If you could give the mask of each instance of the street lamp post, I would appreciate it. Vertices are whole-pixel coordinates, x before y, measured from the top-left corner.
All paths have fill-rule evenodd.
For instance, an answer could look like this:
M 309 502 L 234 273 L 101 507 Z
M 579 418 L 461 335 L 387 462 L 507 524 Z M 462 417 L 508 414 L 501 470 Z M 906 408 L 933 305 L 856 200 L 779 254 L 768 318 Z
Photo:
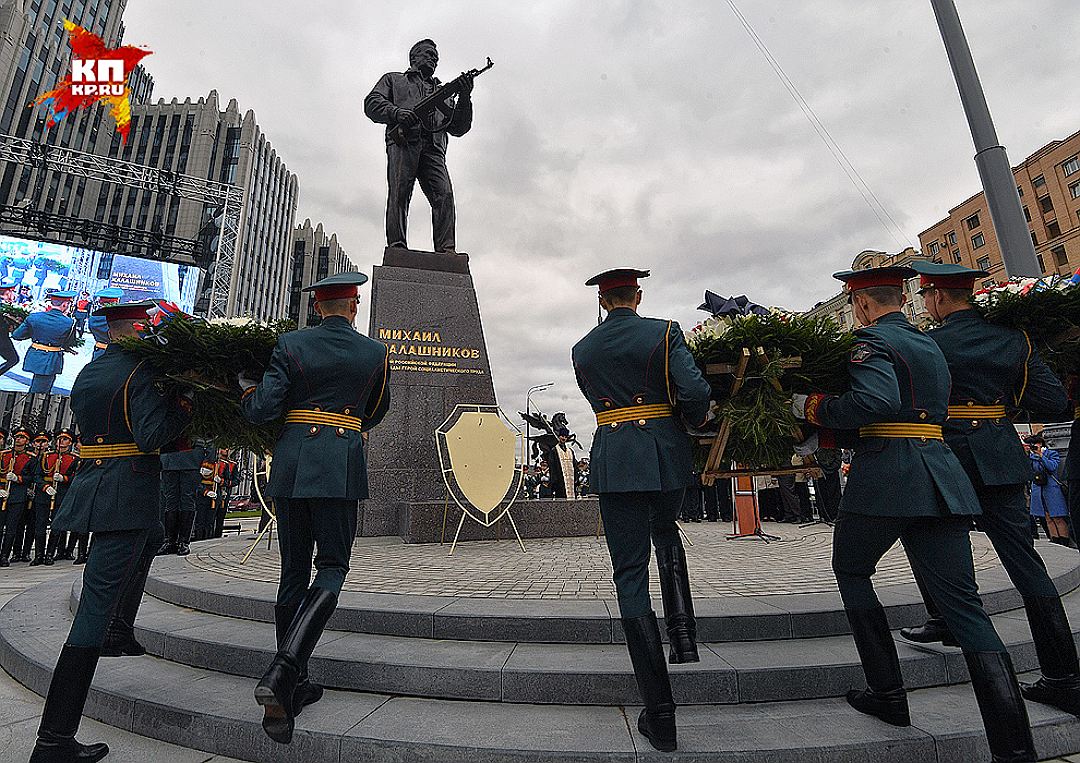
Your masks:
M 554 385 L 554 382 L 531 386 L 527 392 L 526 407 L 526 417 L 531 416 L 531 398 L 532 394 L 545 390 Z M 526 435 L 524 443 L 523 461 L 523 465 L 528 465 L 529 461 L 528 454 L 529 445 L 530 425 L 528 419 L 526 419 Z
M 1006 270 L 1007 276 L 1042 276 L 1035 250 L 1023 213 L 1014 176 L 1005 149 L 1000 144 L 954 0 L 930 0 L 938 23 L 971 131 L 976 151 L 975 159 Z

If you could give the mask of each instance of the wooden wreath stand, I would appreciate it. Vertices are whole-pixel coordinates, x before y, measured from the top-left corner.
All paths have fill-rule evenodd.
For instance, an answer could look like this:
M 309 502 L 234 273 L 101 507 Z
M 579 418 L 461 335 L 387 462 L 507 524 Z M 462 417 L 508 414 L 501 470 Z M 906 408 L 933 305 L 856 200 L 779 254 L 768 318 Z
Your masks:
M 724 459 L 732 425 L 729 419 L 723 418 L 716 436 L 700 438 L 700 444 L 711 446 L 700 480 L 706 486 L 713 486 L 718 478 L 735 478 L 734 489 L 733 533 L 727 536 L 728 540 L 755 538 L 768 542 L 781 539 L 777 536 L 765 533 L 762 528 L 760 510 L 753 484 L 754 477 L 806 474 L 812 476 L 822 474 L 817 466 L 795 466 L 772 469 L 746 468 Z M 739 361 L 735 364 L 707 364 L 704 375 L 711 380 L 732 377 L 729 396 L 733 396 L 745 385 L 752 362 L 758 371 L 770 361 L 762 346 L 753 349 L 743 347 Z M 784 368 L 798 368 L 803 360 L 797 356 L 780 360 Z M 769 380 L 773 387 L 781 391 L 779 381 L 774 378 Z

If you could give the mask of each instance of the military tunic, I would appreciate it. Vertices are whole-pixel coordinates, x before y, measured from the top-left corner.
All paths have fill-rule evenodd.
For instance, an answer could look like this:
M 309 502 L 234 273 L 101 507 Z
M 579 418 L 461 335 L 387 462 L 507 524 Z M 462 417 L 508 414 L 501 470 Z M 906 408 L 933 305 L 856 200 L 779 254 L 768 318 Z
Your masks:
M 0 558 L 6 562 L 13 550 L 17 558 L 22 554 L 22 532 L 28 530 L 24 521 L 29 501 L 29 489 L 36 482 L 38 465 L 36 456 L 27 449 L 21 453 L 11 450 L 0 451 L 0 479 L 8 493 L 2 504 L 4 512 L 4 536 L 0 551 Z M 15 480 L 8 482 L 6 475 L 13 472 L 16 476 Z
M 50 393 L 57 375 L 63 371 L 64 351 L 74 337 L 75 321 L 57 309 L 49 309 L 32 313 L 12 332 L 11 337 L 17 340 L 32 339 L 32 344 L 24 355 L 23 369 L 35 375 L 28 391 L 34 393 Z
M 46 534 L 55 509 L 61 505 L 66 494 L 78 459 L 71 453 L 46 452 L 38 456 L 38 466 L 36 470 L 36 485 L 34 499 L 36 526 L 35 535 L 39 544 L 38 554 L 43 554 Z M 56 490 L 54 495 L 49 494 L 49 489 Z M 60 480 L 56 479 L 59 474 Z
M 685 489 L 694 482 L 692 443 L 679 417 L 695 426 L 703 425 L 709 412 L 710 386 L 701 375 L 686 345 L 677 322 L 640 317 L 632 308 L 618 308 L 610 311 L 606 319 L 575 345 L 571 354 L 579 387 L 601 421 L 608 412 L 637 407 L 654 411 L 670 405 L 673 413 L 599 425 L 593 439 L 589 467 L 589 485 L 599 498 L 621 614 L 625 618 L 639 617 L 652 611 L 648 580 L 650 534 L 656 547 L 681 545 L 675 522 L 684 499 Z
M 153 370 L 117 345 L 110 345 L 102 356 L 82 369 L 73 386 L 71 401 L 83 455 L 64 500 L 54 517 L 54 529 L 94 534 L 84 575 L 83 593 L 67 643 L 95 648 L 103 642 L 107 625 L 122 596 L 132 593 L 131 579 L 141 575 L 147 543 L 153 533 L 160 538 L 159 500 L 160 450 L 174 443 L 191 417 L 180 401 L 164 393 Z M 106 446 L 128 450 L 133 454 L 110 458 L 98 450 Z
M 88 325 L 95 342 L 91 360 L 95 360 L 101 356 L 107 348 L 110 342 L 108 323 L 107 318 L 100 316 L 91 316 L 88 320 Z
M 359 501 L 368 497 L 367 469 L 362 433 L 380 424 L 390 406 L 388 350 L 384 344 L 358 333 L 344 316 L 328 316 L 319 325 L 288 333 L 280 338 L 261 382 L 246 392 L 242 404 L 243 415 L 253 423 L 269 422 L 292 412 L 308 420 L 287 422 L 274 448 L 272 466 L 266 492 L 275 499 L 282 556 L 282 572 L 277 604 L 292 605 L 303 599 L 310 585 L 339 593 L 348 570 L 351 548 L 356 532 Z M 317 545 L 316 578 L 311 582 L 312 552 Z
M 937 344 L 896 311 L 883 316 L 873 325 L 859 330 L 849 362 L 850 390 L 841 396 L 815 396 L 807 403 L 807 419 L 824 427 L 842 430 L 862 430 L 853 454 L 848 481 L 834 535 L 833 568 L 846 609 L 871 609 L 881 606 L 870 579 L 879 560 L 899 538 L 902 542 L 916 574 L 923 580 L 964 651 L 1005 651 L 978 597 L 968 532 L 971 518 L 980 513 L 979 501 L 957 458 L 942 440 L 931 435 L 895 437 L 875 435 L 874 425 L 943 425 L 946 419 L 951 381 L 948 366 Z

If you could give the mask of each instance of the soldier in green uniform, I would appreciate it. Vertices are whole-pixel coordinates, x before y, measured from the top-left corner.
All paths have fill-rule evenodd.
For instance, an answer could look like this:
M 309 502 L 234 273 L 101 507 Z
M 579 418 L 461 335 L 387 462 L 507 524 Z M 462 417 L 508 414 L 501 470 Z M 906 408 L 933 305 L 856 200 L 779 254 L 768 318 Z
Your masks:
M 117 344 L 110 344 L 104 354 L 81 371 L 72 388 L 71 405 L 80 435 L 81 462 L 54 520 L 55 529 L 94 534 L 83 576 L 83 590 L 75 618 L 54 670 L 30 763 L 94 763 L 109 754 L 106 744 L 83 745 L 74 740 L 108 625 L 143 553 L 152 528 L 160 528 L 158 497 L 160 462 L 158 452 L 176 439 L 190 418 L 189 405 L 163 392 L 155 372 Z M 136 335 L 132 323 L 145 319 L 149 301 L 101 308 L 108 319 L 112 338 Z
M 980 512 L 979 501 L 958 459 L 944 442 L 942 428 L 947 416 L 950 383 L 949 366 L 935 342 L 909 323 L 903 312 L 903 283 L 916 272 L 900 266 L 839 273 L 834 276 L 845 282 L 857 321 L 863 325 L 849 359 L 850 390 L 840 396 L 796 395 L 793 404 L 796 415 L 829 430 L 849 430 L 858 437 L 834 535 L 833 568 L 869 688 L 848 693 L 847 700 L 855 709 L 901 727 L 912 724 L 895 645 L 871 579 L 878 561 L 900 539 L 916 573 L 922 579 L 964 652 L 994 761 L 1014 763 L 1036 761 L 1030 726 L 1010 657 L 979 600 L 968 532 L 971 519 Z
M 650 272 L 623 268 L 602 273 L 585 283 L 599 288 L 599 303 L 608 316 L 573 347 L 572 355 L 578 385 L 596 413 L 597 425 L 589 461 L 590 488 L 598 494 L 627 646 L 644 706 L 637 727 L 656 749 L 668 752 L 677 748 L 675 710 L 656 617 L 649 594 L 648 573 L 651 540 L 655 548 L 672 663 L 697 662 L 696 629 L 686 561 L 676 522 L 687 488 L 694 482 L 692 444 L 680 417 L 695 428 L 705 424 L 710 408 L 710 387 L 699 372 L 676 322 L 642 317 L 636 312 L 642 296 L 637 283 Z
M 255 699 L 264 709 L 263 730 L 278 743 L 291 743 L 296 712 L 321 697 L 322 689 L 307 679 L 307 663 L 333 610 L 350 565 L 351 546 L 356 533 L 359 501 L 368 498 L 367 472 L 362 433 L 378 425 L 389 409 L 389 367 L 387 346 L 357 332 L 353 325 L 357 312 L 358 286 L 368 281 L 362 273 L 344 273 L 326 278 L 304 290 L 315 292 L 316 308 L 324 320 L 316 326 L 282 335 L 261 382 L 240 378 L 245 389 L 241 411 L 251 423 L 269 422 L 284 416 L 286 424 L 275 447 L 267 491 L 276 506 L 282 569 L 275 611 L 278 653 L 255 689 Z M 317 548 L 315 579 L 311 580 L 313 550 Z
M 1080 716 L 1080 663 L 1066 612 L 1031 537 L 1024 486 L 1031 480 L 1031 467 L 1010 417 L 1024 413 L 1030 421 L 1060 421 L 1069 419 L 1068 397 L 1062 384 L 1040 358 L 1025 333 L 986 323 L 970 304 L 975 280 L 989 274 L 957 265 L 918 261 L 910 264 L 921 276 L 920 284 L 928 312 L 941 325 L 928 333 L 940 348 L 948 364 L 952 380 L 947 420 L 944 427 L 945 441 L 959 459 L 976 490 L 982 510 L 975 525 L 988 536 L 1023 600 L 1043 675 L 1037 682 L 1020 687 L 1024 696 Z M 917 577 L 931 619 L 924 626 L 901 630 L 901 635 L 910 641 L 957 643 L 921 579 Z

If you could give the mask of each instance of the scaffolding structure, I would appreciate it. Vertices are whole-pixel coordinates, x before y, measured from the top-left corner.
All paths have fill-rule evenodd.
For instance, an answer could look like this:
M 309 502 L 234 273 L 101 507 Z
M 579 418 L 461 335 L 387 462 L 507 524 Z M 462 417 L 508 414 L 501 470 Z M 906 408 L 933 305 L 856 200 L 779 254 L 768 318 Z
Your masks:
M 0 133 L 0 160 L 37 169 L 40 177 L 50 171 L 138 190 L 167 195 L 196 202 L 212 209 L 220 222 L 217 248 L 206 270 L 200 303 L 205 304 L 207 318 L 233 317 L 229 299 L 243 213 L 244 191 L 239 187 L 144 165 L 7 135 Z M 164 259 L 189 264 L 198 257 L 198 243 L 153 232 L 125 228 L 93 220 L 57 217 L 30 208 L 4 207 L 0 214 L 0 229 L 21 225 L 37 232 L 42 239 L 55 229 L 48 227 L 55 222 L 61 229 L 57 233 L 67 232 L 74 236 L 93 236 L 100 231 L 99 243 L 126 243 L 143 247 L 159 243 Z M 173 246 L 172 255 L 166 253 Z M 60 243 L 71 243 L 69 238 Z

